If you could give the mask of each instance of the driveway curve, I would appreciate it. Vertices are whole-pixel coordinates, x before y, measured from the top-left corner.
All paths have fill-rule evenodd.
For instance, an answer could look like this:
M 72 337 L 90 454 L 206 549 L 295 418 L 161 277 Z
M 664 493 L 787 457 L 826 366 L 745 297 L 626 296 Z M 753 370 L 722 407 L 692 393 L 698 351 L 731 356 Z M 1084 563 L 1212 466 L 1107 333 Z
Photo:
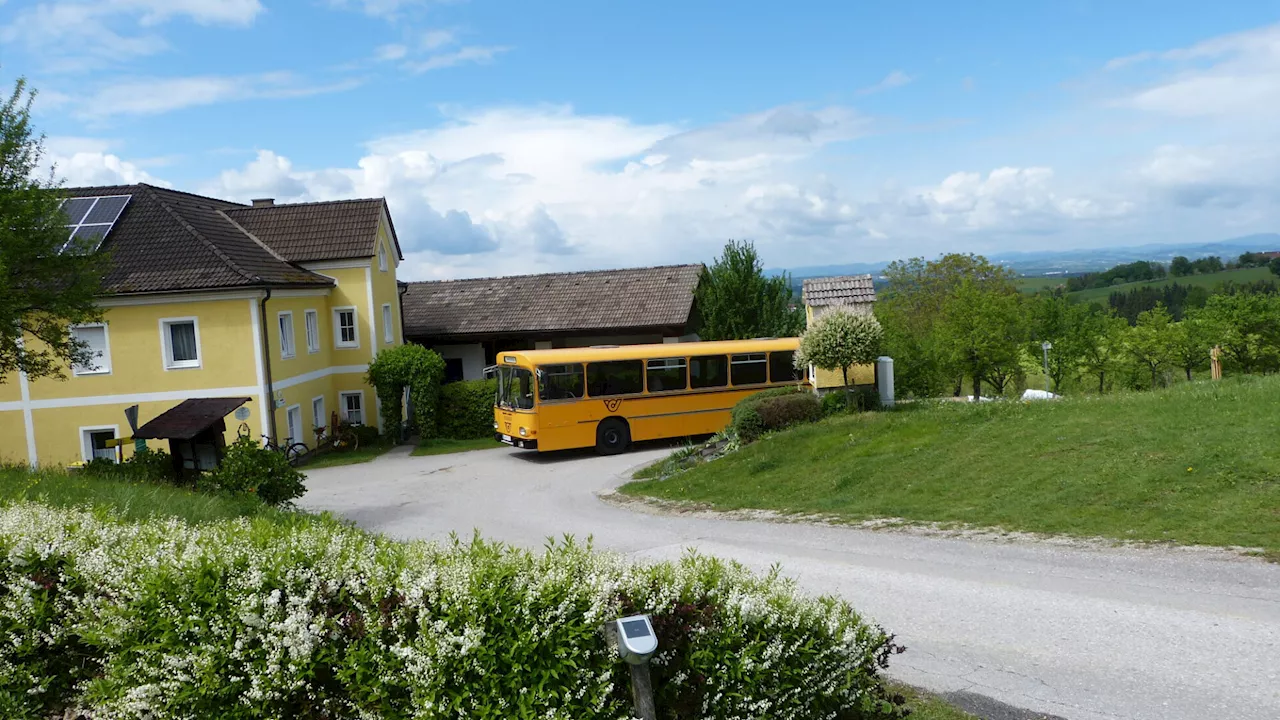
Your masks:
M 602 502 L 598 496 L 624 482 L 629 470 L 663 456 L 669 449 L 652 448 L 610 458 L 579 452 L 544 455 L 504 449 L 416 458 L 397 450 L 368 464 L 310 470 L 304 508 L 333 511 L 366 528 L 399 538 L 438 539 L 479 530 L 483 536 L 537 549 L 552 535 L 593 536 L 597 546 L 648 559 L 673 559 L 690 547 L 763 569 L 776 563 L 811 592 L 841 594 L 865 615 L 897 634 L 909 651 L 893 659 L 891 676 L 939 692 L 969 692 L 1072 720 L 1274 720 L 1280 717 L 1280 566 L 1205 550 L 1097 548 L 1047 542 L 998 542 L 832 527 L 642 513 Z

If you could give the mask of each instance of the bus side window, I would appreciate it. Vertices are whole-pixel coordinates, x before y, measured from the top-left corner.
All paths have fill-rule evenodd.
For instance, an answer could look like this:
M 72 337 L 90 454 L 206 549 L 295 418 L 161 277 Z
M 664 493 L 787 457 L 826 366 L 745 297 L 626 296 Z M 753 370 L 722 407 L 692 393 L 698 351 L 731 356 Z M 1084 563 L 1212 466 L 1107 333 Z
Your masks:
M 732 356 L 731 367 L 731 381 L 734 386 L 761 384 L 766 383 L 768 370 L 766 355 L 762 353 L 752 353 L 750 354 L 740 354 Z
M 783 383 L 796 382 L 802 378 L 802 371 L 794 366 L 794 351 L 776 351 L 769 354 L 770 383 Z
M 723 387 L 728 385 L 728 359 L 726 355 L 696 356 L 690 359 L 690 375 L 691 387 L 696 389 L 701 388 Z
M 539 398 L 543 401 L 577 399 L 584 397 L 584 373 L 582 364 L 566 364 L 539 366 L 538 373 Z
M 640 360 L 626 360 L 591 363 L 587 365 L 587 383 L 590 396 L 595 397 L 643 393 L 644 388 L 644 362 Z
M 649 360 L 647 364 L 647 386 L 648 392 L 657 392 L 683 390 L 687 389 L 687 367 L 686 358 L 672 358 Z

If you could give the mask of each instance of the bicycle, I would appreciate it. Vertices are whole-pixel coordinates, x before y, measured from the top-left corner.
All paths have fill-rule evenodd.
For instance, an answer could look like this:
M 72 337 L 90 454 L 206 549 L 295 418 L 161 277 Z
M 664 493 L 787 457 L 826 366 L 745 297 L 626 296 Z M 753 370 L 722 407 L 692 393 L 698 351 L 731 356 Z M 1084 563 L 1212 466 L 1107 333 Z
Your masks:
M 301 442 L 287 443 L 284 445 L 277 444 L 273 439 L 266 435 L 262 435 L 263 445 L 266 449 L 284 454 L 291 465 L 297 465 L 300 460 L 310 451 L 306 444 Z

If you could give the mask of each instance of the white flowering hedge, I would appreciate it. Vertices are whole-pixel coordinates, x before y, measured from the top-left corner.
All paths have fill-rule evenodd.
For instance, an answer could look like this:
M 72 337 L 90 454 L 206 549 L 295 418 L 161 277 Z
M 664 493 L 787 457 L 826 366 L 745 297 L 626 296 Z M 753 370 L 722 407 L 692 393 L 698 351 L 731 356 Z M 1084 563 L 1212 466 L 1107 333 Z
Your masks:
M 653 661 L 660 713 L 669 718 L 899 718 L 899 704 L 887 698 L 878 673 L 896 647 L 882 630 L 864 623 L 846 603 L 830 598 L 809 598 L 779 576 L 755 576 L 737 565 L 691 555 L 676 563 L 638 565 L 566 540 L 537 554 L 479 541 L 446 544 L 398 543 L 332 522 L 302 519 L 292 524 L 249 519 L 191 526 L 175 520 L 126 523 L 104 514 L 20 504 L 0 508 L 0 718 L 44 718 L 70 710 L 91 718 L 628 718 L 628 674 L 601 636 L 601 623 L 633 609 L 652 612 L 663 649 Z

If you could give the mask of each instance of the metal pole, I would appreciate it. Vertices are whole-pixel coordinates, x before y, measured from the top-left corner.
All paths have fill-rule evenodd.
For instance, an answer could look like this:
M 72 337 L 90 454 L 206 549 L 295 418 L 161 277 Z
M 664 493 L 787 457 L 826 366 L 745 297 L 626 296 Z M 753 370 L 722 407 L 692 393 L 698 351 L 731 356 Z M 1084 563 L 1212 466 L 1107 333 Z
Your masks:
M 649 664 L 646 662 L 638 665 L 630 665 L 633 702 L 637 717 L 643 720 L 657 720 L 657 716 L 651 679 Z
M 1045 389 L 1048 394 L 1050 391 L 1050 374 L 1048 362 L 1048 352 L 1052 345 L 1047 341 L 1042 343 L 1045 380 Z

